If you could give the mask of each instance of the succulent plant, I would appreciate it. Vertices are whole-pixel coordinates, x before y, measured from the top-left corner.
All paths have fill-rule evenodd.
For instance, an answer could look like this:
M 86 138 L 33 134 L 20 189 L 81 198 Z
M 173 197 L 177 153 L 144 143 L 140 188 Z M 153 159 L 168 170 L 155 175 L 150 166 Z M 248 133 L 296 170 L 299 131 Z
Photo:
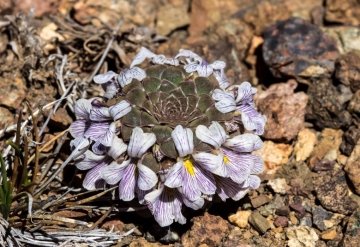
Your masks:
M 225 63 L 219 60 L 209 64 L 196 54 L 188 50 L 181 50 L 175 58 L 167 58 L 163 55 L 157 55 L 143 47 L 135 57 L 129 69 L 124 69 L 118 74 L 111 71 L 94 77 L 94 81 L 102 86 L 105 92 L 104 96 L 90 99 L 81 99 L 76 102 L 75 111 L 78 118 L 69 128 L 74 138 L 70 146 L 77 152 L 75 163 L 80 170 L 89 170 L 82 185 L 87 189 L 93 189 L 115 184 L 119 184 L 119 198 L 127 202 L 137 197 L 140 203 L 147 205 L 160 226 L 167 226 L 175 221 L 184 224 L 186 220 L 181 212 L 183 204 L 195 210 L 201 208 L 206 200 L 210 200 L 217 195 L 223 200 L 229 198 L 240 200 L 249 190 L 259 187 L 260 179 L 255 175 L 263 172 L 263 161 L 259 156 L 251 155 L 252 151 L 260 149 L 263 143 L 258 135 L 262 134 L 267 119 L 257 112 L 252 99 L 256 90 L 247 81 L 239 85 L 230 86 L 224 73 Z M 150 63 L 141 68 L 137 65 L 145 64 L 145 59 L 151 59 Z

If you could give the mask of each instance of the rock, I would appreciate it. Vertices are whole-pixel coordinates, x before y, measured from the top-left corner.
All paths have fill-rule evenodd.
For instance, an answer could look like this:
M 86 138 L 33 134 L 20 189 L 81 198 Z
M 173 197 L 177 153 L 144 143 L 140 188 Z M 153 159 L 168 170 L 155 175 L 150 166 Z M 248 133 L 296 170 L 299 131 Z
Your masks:
M 341 170 L 337 169 L 330 172 L 329 176 L 324 176 L 323 179 L 319 185 L 316 190 L 317 196 L 322 206 L 328 210 L 342 214 L 349 214 L 355 211 L 358 206 L 356 202 L 348 196 L 348 188 L 346 180 L 345 173 Z
M 257 197 L 256 197 L 252 199 L 251 198 L 251 203 L 254 208 L 257 208 L 271 201 L 271 197 L 270 199 L 269 197 L 265 195 L 261 195 Z
M 256 104 L 258 108 L 258 111 L 267 117 L 267 122 L 265 126 L 265 130 L 263 136 L 266 139 L 282 141 L 289 141 L 293 139 L 303 127 L 304 123 L 305 110 L 308 100 L 308 96 L 303 92 L 294 93 L 294 91 L 298 85 L 295 80 L 290 80 L 286 83 L 280 83 L 271 85 L 267 90 L 258 94 L 256 100 Z
M 132 28 L 144 26 L 148 27 L 153 28 L 155 24 L 157 5 L 157 1 L 151 0 L 146 2 L 139 0 L 126 0 L 118 2 L 110 0 L 98 1 L 86 1 L 82 0 L 76 2 L 73 6 L 72 10 L 74 15 L 75 20 L 82 24 L 86 24 L 93 21 L 96 18 L 107 25 L 115 28 L 121 19 L 125 23 L 121 26 L 121 30 L 128 30 Z
M 358 141 L 351 153 L 347 161 L 344 169 L 354 187 L 355 190 L 358 195 L 360 195 L 360 147 L 360 140 L 358 140 Z
M 61 129 L 61 130 L 65 129 L 70 126 L 70 125 L 73 121 L 71 117 L 68 114 L 65 108 L 59 108 L 56 112 L 56 113 L 51 116 L 50 120 L 50 124 L 57 128 Z M 47 115 L 46 113 L 45 115 Z
M 305 226 L 312 227 L 313 223 L 312 218 L 311 220 L 311 216 L 303 216 L 305 217 L 301 218 L 299 225 L 301 226 Z
M 259 212 L 253 212 L 249 218 L 249 222 L 260 234 L 264 234 L 267 230 L 271 228 L 271 226 L 267 219 L 262 216 Z
M 274 221 L 274 225 L 277 227 L 283 227 L 283 228 L 288 226 L 288 218 L 283 216 L 280 216 L 276 217 Z
M 360 89 L 360 56 L 358 53 L 354 52 L 350 52 L 340 56 L 336 61 L 335 63 L 336 71 L 335 76 L 339 81 L 345 85 L 350 87 L 353 93 Z
M 315 125 L 321 129 L 328 128 L 338 129 L 342 127 L 348 127 L 351 123 L 351 116 L 347 110 L 346 112 L 344 105 L 340 104 L 337 88 L 333 85 L 330 79 L 325 78 L 318 80 L 314 81 L 312 85 L 309 86 L 308 92 L 309 98 L 305 116 L 307 120 L 312 121 Z
M 356 52 L 360 51 L 360 37 L 358 34 L 360 29 L 359 27 L 351 26 L 337 26 L 335 27 L 325 27 L 321 28 L 325 33 L 331 36 L 336 40 L 338 49 L 339 49 L 340 54 L 345 54 L 349 52 L 354 51 Z
M 320 238 L 324 240 L 332 240 L 336 238 L 337 234 L 336 230 L 334 229 L 330 229 L 326 231 L 321 234 Z
M 235 0 L 224 1 L 218 0 L 192 0 L 191 3 L 190 24 L 189 31 L 190 36 L 201 36 L 202 32 L 206 29 L 210 27 L 219 22 L 227 17 L 231 16 L 238 8 L 242 4 Z
M 181 242 L 184 247 L 190 247 L 197 246 L 201 244 L 206 243 L 210 247 L 220 246 L 221 241 L 226 235 L 228 228 L 227 222 L 219 216 L 215 216 L 210 214 L 206 212 L 203 216 L 196 217 L 192 219 L 193 224 L 190 230 L 187 231 L 181 238 Z
M 297 81 L 309 84 L 309 79 L 327 77 L 329 79 L 335 68 L 334 63 L 340 54 L 336 46 L 336 41 L 331 37 L 325 34 L 316 26 L 309 23 L 309 22 L 299 18 L 290 18 L 285 21 L 279 21 L 267 27 L 264 31 L 263 56 L 265 62 L 269 65 L 270 69 L 274 76 L 279 78 L 288 77 L 296 78 Z
M 152 242 L 154 242 L 159 241 L 159 242 L 167 244 L 172 243 L 179 241 L 179 235 L 171 226 L 169 227 L 161 227 L 157 224 L 153 224 L 148 230 L 146 233 L 145 237 L 147 241 Z
M 346 230 L 344 234 L 344 236 L 340 244 L 339 243 L 339 247 L 358 246 L 359 246 L 360 240 L 360 209 L 357 209 L 350 217 L 347 224 Z
M 326 0 L 325 15 L 325 20 L 328 22 L 345 24 L 346 25 L 355 26 L 359 26 L 360 24 L 360 4 L 358 1 L 354 0 Z
M 350 128 L 344 133 L 342 142 L 340 148 L 341 152 L 348 156 L 350 156 L 356 144 L 360 139 L 360 129 L 354 126 L 350 126 Z
M 339 148 L 342 142 L 343 131 L 341 130 L 337 130 L 326 128 L 320 133 L 319 140 L 320 140 L 318 144 L 314 149 L 311 155 L 311 157 L 309 163 L 310 168 L 313 169 L 320 161 L 324 159 L 325 155 L 331 150 L 336 150 L 337 154 L 339 152 Z
M 288 216 L 290 214 L 290 210 L 288 206 L 283 206 L 281 207 L 276 209 L 275 213 L 280 216 Z
M 295 214 L 295 212 L 290 212 L 289 217 L 289 219 L 292 225 L 298 225 L 299 223 L 299 221 Z
M 275 179 L 268 181 L 267 186 L 268 184 L 275 193 L 286 194 L 288 185 L 287 184 L 285 179 L 283 178 L 279 178 Z
M 131 247 L 159 247 L 164 246 L 158 243 L 150 243 L 144 239 L 143 238 L 139 238 L 131 242 L 128 246 Z
M 263 148 L 257 151 L 253 152 L 253 154 L 255 154 L 259 155 L 263 158 L 265 165 L 265 173 L 268 174 L 274 174 L 276 171 L 278 169 L 288 161 L 288 157 L 292 152 L 292 146 L 288 144 L 284 144 L 282 143 L 278 144 L 271 141 L 264 141 L 264 145 Z
M 300 217 L 304 216 L 305 214 L 305 210 L 304 206 L 301 205 L 301 203 L 292 203 L 288 206 L 290 206 L 290 208 L 300 215 Z
M 237 214 L 233 214 L 228 217 L 228 219 L 231 223 L 236 225 L 241 228 L 246 228 L 248 225 L 248 219 L 251 214 L 251 211 L 247 210 L 242 210 L 244 211 L 239 211 L 235 213 Z
M 190 22 L 190 18 L 188 12 L 188 1 L 184 1 L 184 3 L 180 5 L 179 6 L 170 4 L 162 5 L 160 7 L 157 12 L 156 17 L 156 28 L 157 34 L 162 35 L 167 35 L 172 31 L 178 28 L 180 28 L 189 24 Z
M 289 239 L 287 243 L 289 247 L 315 247 L 316 243 L 316 242 L 319 238 L 315 231 L 311 228 L 306 226 L 299 226 L 297 227 L 293 227 L 287 228 L 286 233 L 287 238 Z
M 323 231 L 326 229 L 327 229 L 325 225 L 325 220 L 330 220 L 333 215 L 333 213 L 327 211 L 321 207 L 319 206 L 315 206 L 312 213 L 313 215 L 313 222 L 316 227 L 320 230 Z
M 297 161 L 304 161 L 309 157 L 313 150 L 317 142 L 317 139 L 315 133 L 308 129 L 301 129 L 298 134 L 296 143 L 295 144 L 294 149 L 296 160 Z
M 124 224 L 120 219 L 116 218 L 117 219 L 112 219 L 107 221 L 103 224 L 102 224 L 101 228 L 106 230 L 108 231 L 112 229 L 113 231 L 122 232 L 123 232 L 124 226 Z
M 0 90 L 1 100 L 0 105 L 11 108 L 15 109 L 19 107 L 22 102 L 25 98 L 26 94 L 26 87 L 24 82 L 21 78 L 17 77 L 13 78 L 8 78 L 0 77 Z
M 355 117 L 360 114 L 360 90 L 357 90 L 350 101 L 348 105 L 347 109 L 351 114 L 355 115 Z
M 7 109 L 3 107 L 0 107 L 0 129 L 3 129 L 5 126 L 13 124 L 14 120 L 14 117 L 12 113 Z

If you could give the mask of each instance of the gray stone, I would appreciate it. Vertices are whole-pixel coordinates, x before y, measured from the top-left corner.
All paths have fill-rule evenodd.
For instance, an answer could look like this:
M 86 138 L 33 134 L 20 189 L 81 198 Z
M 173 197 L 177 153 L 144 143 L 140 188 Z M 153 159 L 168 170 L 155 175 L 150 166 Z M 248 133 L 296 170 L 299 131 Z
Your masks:
M 271 226 L 267 219 L 262 216 L 259 212 L 255 212 L 249 217 L 249 221 L 250 223 L 259 233 L 264 234 Z

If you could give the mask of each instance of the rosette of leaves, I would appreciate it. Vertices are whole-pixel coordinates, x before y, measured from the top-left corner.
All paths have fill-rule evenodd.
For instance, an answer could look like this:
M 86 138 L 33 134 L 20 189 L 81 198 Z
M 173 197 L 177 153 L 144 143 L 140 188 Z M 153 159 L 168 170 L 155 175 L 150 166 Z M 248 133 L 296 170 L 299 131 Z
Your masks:
M 233 113 L 221 113 L 215 106 L 215 102 L 211 96 L 212 92 L 220 86 L 217 81 L 213 76 L 203 77 L 188 74 L 182 66 L 153 65 L 146 69 L 146 77 L 141 81 L 134 79 L 122 89 L 123 96 L 117 100 L 126 99 L 132 106 L 131 111 L 121 119 L 122 126 L 121 133 L 124 141 L 129 141 L 133 128 L 140 127 L 146 132 L 150 132 L 156 134 L 156 155 L 159 161 L 164 156 L 171 158 L 176 159 L 178 156 L 171 134 L 173 130 L 177 125 L 181 125 L 194 131 L 197 126 L 202 125 L 209 126 L 213 120 L 222 123 L 231 120 Z M 210 151 L 212 147 L 196 138 L 195 138 L 194 143 L 195 151 Z M 153 160 L 152 169 L 156 171 L 159 169 Z

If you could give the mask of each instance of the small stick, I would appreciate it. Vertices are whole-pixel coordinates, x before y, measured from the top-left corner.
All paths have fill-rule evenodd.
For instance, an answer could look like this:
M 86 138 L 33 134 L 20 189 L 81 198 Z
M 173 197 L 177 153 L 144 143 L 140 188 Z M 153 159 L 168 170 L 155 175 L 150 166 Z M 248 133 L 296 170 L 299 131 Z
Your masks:
M 116 205 L 112 205 L 106 213 L 98 220 L 89 228 L 89 230 L 93 230 L 103 221 L 104 221 L 105 218 L 111 213 L 115 206 Z

